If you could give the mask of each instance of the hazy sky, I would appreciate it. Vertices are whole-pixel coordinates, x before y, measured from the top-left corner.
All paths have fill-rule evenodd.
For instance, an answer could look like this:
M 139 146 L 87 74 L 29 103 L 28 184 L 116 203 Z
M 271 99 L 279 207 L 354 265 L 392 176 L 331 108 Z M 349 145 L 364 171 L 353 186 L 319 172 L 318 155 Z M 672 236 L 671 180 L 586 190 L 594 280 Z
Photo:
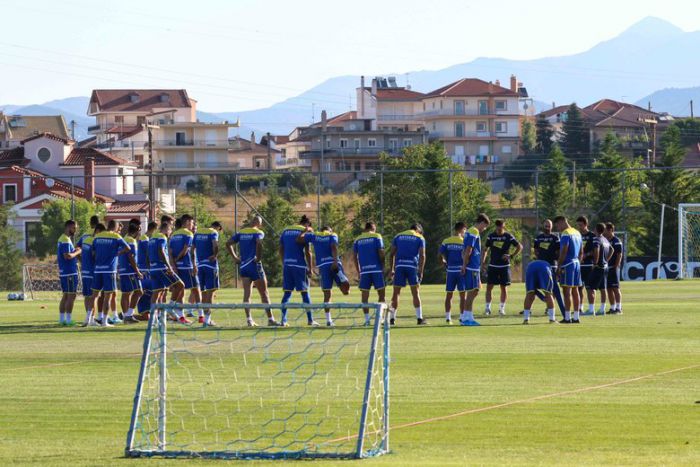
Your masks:
M 186 88 L 204 111 L 238 111 L 266 106 L 297 94 L 333 76 L 352 74 L 372 75 L 442 68 L 483 56 L 524 59 L 581 52 L 603 40 L 609 39 L 645 16 L 659 16 L 687 31 L 700 30 L 700 2 L 672 0 L 590 0 L 573 2 L 564 0 L 523 1 L 445 0 L 420 1 L 244 0 L 120 0 L 112 2 L 89 0 L 0 0 L 0 104 L 27 104 L 90 93 L 93 88 L 155 87 Z M 348 97 L 328 96 L 334 100 Z

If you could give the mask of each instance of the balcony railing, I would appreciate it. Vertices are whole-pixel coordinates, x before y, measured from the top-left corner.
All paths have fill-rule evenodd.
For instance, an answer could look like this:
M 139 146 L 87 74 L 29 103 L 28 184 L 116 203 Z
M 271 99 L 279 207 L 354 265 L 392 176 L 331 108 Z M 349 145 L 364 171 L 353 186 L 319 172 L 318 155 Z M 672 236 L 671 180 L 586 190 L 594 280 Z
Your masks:
M 369 147 L 349 148 L 337 148 L 325 149 L 323 153 L 325 157 L 358 157 L 377 156 L 383 152 L 392 155 L 400 155 L 402 148 L 383 148 Z M 302 151 L 298 154 L 301 159 L 305 159 L 320 158 L 322 151 L 319 149 L 315 150 Z
M 496 136 L 508 136 L 507 134 L 495 133 L 487 131 L 479 131 L 475 132 L 471 131 L 465 131 L 460 133 L 453 131 L 430 131 L 428 135 L 432 138 L 486 138 Z
M 463 116 L 481 116 L 485 117 L 502 116 L 506 117 L 509 116 L 515 117 L 521 115 L 519 110 L 474 109 L 466 108 L 468 109 L 433 109 L 418 113 L 417 116 L 423 118 L 427 117 L 450 116 L 458 117 Z
M 179 140 L 171 139 L 166 140 L 154 140 L 153 143 L 154 146 L 177 147 L 177 146 L 188 147 L 196 146 L 201 147 L 228 147 L 229 143 L 228 139 L 217 140 L 195 139 L 183 139 Z
M 157 169 L 173 169 L 186 170 L 209 169 L 237 169 L 241 166 L 238 162 L 220 161 L 200 161 L 196 162 L 184 161 L 166 161 L 157 163 Z
M 412 121 L 421 120 L 418 115 L 414 114 L 408 114 L 404 115 L 377 115 L 377 121 Z

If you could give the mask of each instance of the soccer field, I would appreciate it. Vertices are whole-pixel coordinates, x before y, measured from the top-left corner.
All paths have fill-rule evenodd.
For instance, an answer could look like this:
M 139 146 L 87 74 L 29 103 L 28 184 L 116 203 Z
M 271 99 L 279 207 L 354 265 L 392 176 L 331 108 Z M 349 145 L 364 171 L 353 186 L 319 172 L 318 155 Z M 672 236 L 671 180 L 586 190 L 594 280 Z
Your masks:
M 543 315 L 544 304 L 537 304 L 531 326 L 521 326 L 522 284 L 512 286 L 507 317 L 481 318 L 482 327 L 444 326 L 442 286 L 423 287 L 424 310 L 432 326 L 417 328 L 407 292 L 399 313 L 399 326 L 392 329 L 391 398 L 391 454 L 361 461 L 339 461 L 335 464 L 449 465 L 542 464 L 577 465 L 700 465 L 700 282 L 696 281 L 623 283 L 624 316 L 586 317 L 582 325 L 549 325 Z M 180 465 L 213 461 L 169 460 L 129 460 L 122 458 L 143 341 L 144 324 L 102 330 L 67 328 L 57 326 L 57 301 L 4 302 L 0 308 L 0 465 L 17 464 L 66 465 Z M 220 293 L 219 302 L 239 302 L 241 291 L 227 290 Z M 280 290 L 273 290 L 273 302 L 280 299 Z M 481 295 L 476 309 L 479 314 L 484 303 Z M 78 321 L 85 315 L 76 305 Z M 318 302 L 318 290 L 312 296 Z

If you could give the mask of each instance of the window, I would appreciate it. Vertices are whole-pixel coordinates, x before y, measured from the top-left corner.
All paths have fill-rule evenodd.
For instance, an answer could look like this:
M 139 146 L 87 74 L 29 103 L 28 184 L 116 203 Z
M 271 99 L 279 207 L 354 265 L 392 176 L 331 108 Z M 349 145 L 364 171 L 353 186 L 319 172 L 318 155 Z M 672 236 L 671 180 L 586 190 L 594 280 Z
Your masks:
M 45 147 L 41 147 L 43 148 L 40 148 L 37 154 L 38 157 L 41 162 L 45 163 L 50 159 L 51 155 L 51 153 L 49 149 Z
M 326 149 L 330 149 L 331 147 L 331 139 L 327 138 L 326 137 L 325 142 Z
M 114 122 L 117 124 L 123 124 L 124 122 L 124 116 L 118 115 L 114 117 Z
M 455 122 L 455 137 L 464 137 L 465 135 L 465 126 L 464 122 Z
M 356 171 L 360 171 L 361 169 L 361 162 L 358 161 L 354 163 L 354 170 Z
M 412 146 L 412 139 L 408 138 L 404 138 L 406 139 L 403 139 L 403 147 L 408 147 Z
M 341 171 L 349 171 L 353 170 L 352 167 L 352 163 L 350 162 L 343 161 L 340 161 L 336 162 L 336 170 Z
M 511 154 L 512 152 L 512 146 L 510 145 L 504 145 L 501 152 L 504 154 Z
M 460 100 L 456 101 L 454 101 L 454 111 L 456 115 L 464 115 L 465 113 L 465 105 L 464 101 Z
M 495 103 L 495 110 L 498 111 L 506 111 L 507 109 L 507 101 L 505 100 L 496 100 Z
M 389 148 L 391 151 L 395 151 L 398 147 L 398 139 L 393 138 L 389 140 Z
M 477 121 L 476 124 L 476 131 L 479 132 L 487 132 L 487 122 L 483 121 Z
M 348 148 L 348 139 L 344 138 L 341 138 L 340 141 L 340 148 Z
M 495 125 L 495 129 L 496 133 L 507 133 L 507 122 L 496 122 Z
M 13 202 L 17 202 L 17 184 L 3 184 L 3 203 Z
M 441 99 L 440 104 L 440 109 L 443 109 L 443 102 Z
M 359 150 L 361 146 L 361 140 L 359 138 L 355 138 L 354 141 L 354 149 Z
M 432 125 L 432 130 L 435 131 L 436 131 L 436 122 L 433 122 Z
M 32 255 L 36 255 L 36 246 L 39 241 L 42 237 L 42 222 L 25 222 L 25 252 Z
M 488 108 L 488 101 L 484 100 L 480 100 L 479 102 L 478 100 L 478 105 L 479 115 L 486 115 L 489 113 Z
M 137 124 L 138 126 L 146 124 L 146 120 L 145 116 L 138 116 L 137 119 Z
M 379 162 L 365 162 L 365 170 L 378 170 L 382 167 L 381 166 Z
M 369 138 L 368 141 L 368 147 L 372 148 L 376 147 L 376 139 L 374 138 Z

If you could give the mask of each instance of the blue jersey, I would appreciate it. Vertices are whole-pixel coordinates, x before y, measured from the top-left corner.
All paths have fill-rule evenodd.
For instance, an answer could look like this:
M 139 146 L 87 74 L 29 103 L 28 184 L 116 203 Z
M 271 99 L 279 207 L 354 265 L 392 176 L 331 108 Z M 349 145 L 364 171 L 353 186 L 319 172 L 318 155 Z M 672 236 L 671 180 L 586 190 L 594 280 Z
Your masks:
M 598 260 L 595 266 L 603 269 L 607 268 L 608 264 L 607 258 L 611 251 L 611 244 L 603 235 L 594 237 L 593 242 L 593 249 L 598 248 L 599 250 Z
M 559 266 L 563 266 L 574 260 L 578 260 L 582 245 L 582 237 L 579 231 L 571 227 L 570 227 L 561 232 L 560 243 L 560 251 L 564 249 L 565 246 L 568 247 L 567 253 L 564 259 L 564 264 Z
M 357 237 L 353 244 L 353 252 L 357 255 L 360 270 L 360 274 L 383 272 L 383 265 L 380 256 L 379 251 L 384 249 L 383 240 L 381 234 L 366 232 Z
M 392 241 L 392 245 L 395 249 L 395 267 L 418 268 L 420 250 L 425 248 L 425 241 L 423 236 L 414 230 L 407 230 L 396 235 Z
M 129 257 L 132 256 L 136 258 L 138 254 L 138 247 L 137 240 L 132 237 L 127 235 L 124 238 L 125 243 L 130 247 L 130 253 L 120 255 L 118 259 L 118 271 L 120 275 L 126 275 L 135 274 L 136 272 L 133 268 L 129 260 Z
M 148 251 L 149 238 L 146 234 L 142 234 L 139 238 L 137 244 L 137 264 L 142 273 L 149 270 Z
M 64 276 L 77 274 L 78 270 L 77 265 L 77 257 L 70 259 L 65 259 L 64 254 L 69 254 L 75 251 L 71 238 L 64 234 L 59 237 L 57 244 L 57 260 L 59 271 L 59 276 Z
M 285 228 L 281 234 L 280 239 L 280 243 L 284 250 L 283 260 L 284 266 L 301 267 L 305 268 L 307 267 L 305 255 L 305 244 L 299 244 L 296 240 L 301 233 L 305 232 L 306 228 L 300 225 L 293 225 Z
M 93 240 L 94 264 L 94 273 L 116 273 L 119 252 L 129 247 L 121 236 L 115 232 L 105 231 L 96 235 Z
M 184 228 L 175 231 L 171 236 L 169 244 L 172 255 L 178 270 L 193 269 L 192 256 L 193 249 L 192 251 L 194 236 L 190 230 Z M 187 253 L 178 260 L 178 258 L 187 247 L 188 249 Z
M 239 244 L 239 252 L 241 263 L 241 268 L 253 262 L 256 256 L 257 248 L 257 242 L 264 240 L 264 232 L 257 228 L 253 227 L 251 228 L 246 228 L 242 229 L 231 237 L 231 242 Z
M 611 265 L 611 267 L 615 267 L 617 263 L 619 257 L 621 257 L 623 252 L 623 245 L 621 240 L 618 236 L 613 235 L 609 242 L 613 251 L 613 253 L 609 261 L 609 265 Z
M 463 256 L 464 246 L 463 237 L 459 236 L 452 236 L 444 239 L 439 249 L 440 254 L 445 258 L 447 263 L 446 268 L 447 272 L 460 272 L 463 261 Z
M 475 226 L 469 228 L 465 235 L 463 242 L 464 248 L 471 247 L 472 249 L 469 260 L 467 264 L 467 269 L 473 271 L 480 271 L 481 267 L 481 242 L 479 230 Z
M 319 267 L 331 264 L 334 262 L 333 256 L 332 245 L 338 246 L 338 237 L 336 233 L 322 232 L 316 233 L 308 233 L 304 236 L 305 242 L 313 244 L 314 252 L 316 259 L 316 266 Z M 340 264 L 340 260 L 338 257 L 338 261 Z
M 194 236 L 194 244 L 197 263 L 197 267 L 206 267 L 218 269 L 218 261 L 216 258 L 211 262 L 209 258 L 214 254 L 214 243 L 218 241 L 219 235 L 217 230 L 210 228 L 204 228 L 197 231 Z
M 77 241 L 76 247 L 81 248 L 81 269 L 82 277 L 87 278 L 91 278 L 94 271 L 94 260 L 92 252 L 92 248 L 93 236 L 89 234 L 85 234 Z
M 166 259 L 168 258 L 168 238 L 162 233 L 158 232 L 153 234 L 149 240 L 148 247 L 149 270 L 152 271 L 165 270 L 168 268 L 166 263 L 161 256 L 161 252 L 164 254 Z

